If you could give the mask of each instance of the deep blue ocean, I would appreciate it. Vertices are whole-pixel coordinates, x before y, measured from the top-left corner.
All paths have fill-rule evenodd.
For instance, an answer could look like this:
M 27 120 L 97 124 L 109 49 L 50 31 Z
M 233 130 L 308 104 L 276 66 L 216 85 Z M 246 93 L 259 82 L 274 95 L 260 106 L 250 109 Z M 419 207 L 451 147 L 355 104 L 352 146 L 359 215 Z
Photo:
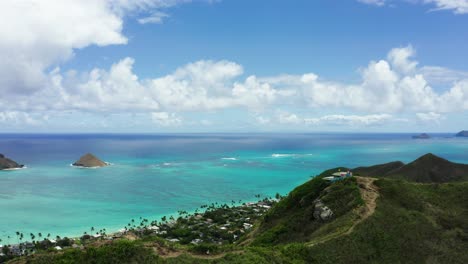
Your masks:
M 96 134 L 66 135 L 0 134 L 0 152 L 24 165 L 28 168 L 14 171 L 0 171 L 0 234 L 1 244 L 17 243 L 15 232 L 47 234 L 65 236 L 79 236 L 92 227 L 114 231 L 123 227 L 133 219 L 145 218 L 159 220 L 161 216 L 174 214 L 180 210 L 192 211 L 202 205 L 215 202 L 246 201 L 255 201 L 255 195 L 272 196 L 277 193 L 286 194 L 295 187 L 326 169 L 339 166 L 352 167 L 375 164 L 397 160 L 408 162 L 430 152 L 456 162 L 468 163 L 468 138 L 456 138 L 451 134 L 438 134 L 427 140 L 411 140 L 411 134 L 191 134 L 145 135 Z M 98 169 L 82 169 L 69 166 L 86 152 L 90 152 L 113 165 Z

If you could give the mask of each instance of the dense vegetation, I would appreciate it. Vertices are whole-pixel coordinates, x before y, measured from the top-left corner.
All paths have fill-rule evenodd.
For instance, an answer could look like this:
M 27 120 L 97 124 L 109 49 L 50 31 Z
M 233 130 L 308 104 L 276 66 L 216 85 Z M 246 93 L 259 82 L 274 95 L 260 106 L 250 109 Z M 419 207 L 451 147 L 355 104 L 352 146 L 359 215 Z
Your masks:
M 293 190 L 287 197 L 283 199 L 271 210 L 266 214 L 258 230 L 255 235 L 253 245 L 271 245 L 280 243 L 299 242 L 309 241 L 321 235 L 328 235 L 332 230 L 323 230 L 327 224 L 320 220 L 314 218 L 315 205 L 314 201 L 318 199 L 322 200 L 333 212 L 334 223 L 340 223 L 340 226 L 350 224 L 354 218 L 353 209 L 363 204 L 355 178 L 350 178 L 331 184 L 321 178 L 327 176 L 341 168 L 337 168 L 325 172 Z

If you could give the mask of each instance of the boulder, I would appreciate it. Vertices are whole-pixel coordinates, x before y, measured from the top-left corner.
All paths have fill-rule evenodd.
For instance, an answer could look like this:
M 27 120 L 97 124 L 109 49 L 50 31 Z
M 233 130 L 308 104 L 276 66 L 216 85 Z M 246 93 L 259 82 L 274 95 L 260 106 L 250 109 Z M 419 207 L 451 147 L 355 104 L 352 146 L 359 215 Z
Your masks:
M 101 160 L 92 154 L 90 153 L 88 153 L 84 155 L 78 160 L 76 162 L 72 164 L 73 166 L 84 167 L 103 167 L 108 165 L 107 163 Z
M 331 209 L 326 206 L 325 205 L 320 199 L 318 199 L 314 201 L 314 211 L 313 215 L 315 219 L 323 221 L 327 221 L 331 219 L 333 217 L 333 213 Z
M 20 164 L 19 164 L 16 162 L 8 158 L 7 158 L 2 154 L 0 154 L 0 170 L 13 169 L 18 168 L 22 168 L 25 166 Z

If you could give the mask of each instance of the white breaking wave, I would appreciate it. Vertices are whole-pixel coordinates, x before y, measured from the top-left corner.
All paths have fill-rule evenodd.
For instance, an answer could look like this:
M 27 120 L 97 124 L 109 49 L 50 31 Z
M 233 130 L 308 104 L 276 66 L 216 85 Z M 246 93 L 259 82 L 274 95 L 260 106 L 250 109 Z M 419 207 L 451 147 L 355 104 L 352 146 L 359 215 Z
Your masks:
M 223 158 L 220 159 L 224 160 L 230 160 L 234 161 L 238 159 L 237 158 L 231 157 L 227 157 Z
M 277 153 L 270 155 L 275 158 L 288 157 L 293 157 L 297 155 L 295 154 L 275 154 Z
M 20 168 L 14 168 L 2 169 L 5 171 L 12 171 L 26 169 L 28 168 L 25 166 L 24 166 Z
M 274 153 L 276 154 L 272 154 L 271 157 L 276 158 L 294 157 L 295 157 L 312 156 L 316 154 L 299 154 L 291 153 L 293 154 L 288 154 Z
M 88 167 L 80 166 L 76 166 L 72 164 L 70 164 L 71 167 L 81 169 L 95 169 L 104 168 L 99 166 Z M 107 162 L 103 162 L 106 163 L 107 166 L 111 166 L 116 164 L 108 162 Z
M 161 163 L 153 165 L 153 166 L 157 168 L 166 167 L 172 167 L 180 165 L 181 163 L 166 162 L 162 162 L 164 163 Z

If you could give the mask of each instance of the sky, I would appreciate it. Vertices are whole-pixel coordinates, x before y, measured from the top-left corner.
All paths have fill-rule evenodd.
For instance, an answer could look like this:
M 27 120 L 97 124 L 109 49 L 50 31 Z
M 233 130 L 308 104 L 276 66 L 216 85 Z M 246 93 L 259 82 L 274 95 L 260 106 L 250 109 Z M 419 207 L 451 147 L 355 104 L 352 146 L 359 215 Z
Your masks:
M 255 132 L 457 132 L 468 127 L 468 0 L 197 0 L 2 0 L 0 6 L 0 133 L 128 133 Z

